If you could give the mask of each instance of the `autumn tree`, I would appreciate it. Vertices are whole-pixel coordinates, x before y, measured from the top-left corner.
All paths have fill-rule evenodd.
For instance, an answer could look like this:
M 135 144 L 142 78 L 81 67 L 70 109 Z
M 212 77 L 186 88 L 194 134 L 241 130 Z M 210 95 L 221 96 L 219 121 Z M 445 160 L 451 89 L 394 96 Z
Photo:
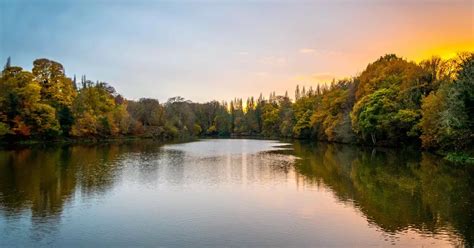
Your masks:
M 318 139 L 323 140 L 342 142 L 354 142 L 354 135 L 352 131 L 349 115 L 354 103 L 354 90 L 355 86 L 352 80 L 342 80 L 337 83 L 332 84 L 331 88 L 326 93 L 321 95 L 321 99 L 315 109 L 314 113 L 311 117 L 311 122 Z
M 54 108 L 42 102 L 40 93 L 41 88 L 32 73 L 25 71 L 20 67 L 13 66 L 9 66 L 2 72 L 0 82 L 0 131 L 3 135 L 8 134 L 14 134 L 25 137 L 34 136 L 51 136 L 56 134 L 59 130 L 59 125 L 56 119 L 56 114 Z
M 70 109 L 77 93 L 71 79 L 66 77 L 64 69 L 60 63 L 46 59 L 38 59 L 33 62 L 33 67 L 32 72 L 36 80 L 41 87 L 41 100 L 46 103 L 55 108 L 57 113 L 58 118 L 63 134 L 68 135 L 74 120 Z
M 283 96 L 280 96 L 276 97 L 277 105 L 278 105 L 279 117 L 279 128 L 280 134 L 278 134 L 282 137 L 292 137 L 293 135 L 293 129 L 296 121 L 294 116 L 294 112 L 292 107 L 292 103 L 287 95 Z
M 462 151 L 473 145 L 474 133 L 474 54 L 471 53 L 467 54 L 463 54 L 458 58 L 459 68 L 455 78 L 452 82 L 446 82 L 442 84 L 436 92 L 433 92 L 423 100 L 421 125 L 422 133 L 421 137 L 422 143 L 425 148 L 430 148 L 448 150 Z
M 75 122 L 71 129 L 71 134 L 74 136 L 113 136 L 122 133 L 128 133 L 128 127 L 127 123 L 131 123 L 128 119 L 128 113 L 125 106 L 122 104 L 116 104 L 116 91 L 106 83 L 100 82 L 95 84 L 89 81 L 84 84 L 86 87 L 80 89 L 78 94 L 73 103 L 72 109 L 75 120 Z

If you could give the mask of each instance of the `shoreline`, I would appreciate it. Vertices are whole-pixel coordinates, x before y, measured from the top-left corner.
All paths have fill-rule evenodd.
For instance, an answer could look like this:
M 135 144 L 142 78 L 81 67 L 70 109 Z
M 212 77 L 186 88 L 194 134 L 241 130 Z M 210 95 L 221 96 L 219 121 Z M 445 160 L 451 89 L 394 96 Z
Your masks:
M 339 145 L 347 145 L 367 149 L 407 149 L 418 152 L 426 152 L 441 157 L 442 159 L 457 165 L 474 165 L 474 155 L 465 152 L 453 151 L 435 151 L 424 149 L 419 145 L 408 145 L 402 144 L 390 146 L 391 145 L 378 145 L 376 146 L 353 142 L 351 143 L 337 142 L 322 140 L 275 137 L 266 137 L 262 135 L 240 135 L 232 134 L 227 136 L 209 135 L 184 137 L 180 137 L 169 139 L 162 139 L 149 136 L 123 136 L 100 138 L 67 138 L 65 137 L 57 139 L 47 140 L 37 139 L 5 141 L 6 140 L 0 142 L 0 150 L 6 150 L 9 148 L 23 148 L 43 146 L 51 144 L 54 145 L 96 145 L 106 143 L 123 142 L 144 141 L 146 140 L 164 144 L 167 143 L 183 143 L 195 141 L 201 139 L 242 139 L 275 140 L 289 142 L 293 142 L 297 141 L 307 143 L 321 143 Z

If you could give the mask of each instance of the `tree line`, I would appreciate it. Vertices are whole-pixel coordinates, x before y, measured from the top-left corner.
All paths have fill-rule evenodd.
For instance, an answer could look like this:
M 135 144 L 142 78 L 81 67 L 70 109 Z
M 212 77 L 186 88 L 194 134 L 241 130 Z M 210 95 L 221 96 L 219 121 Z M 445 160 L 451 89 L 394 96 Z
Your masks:
M 115 91 L 113 87 L 104 82 L 94 82 L 83 76 L 79 79 L 66 77 L 64 68 L 60 63 L 46 59 L 35 59 L 31 72 L 12 65 L 9 58 L 0 77 L 0 137 L 5 140 L 50 139 L 54 137 L 89 138 L 101 138 L 130 135 L 168 139 L 195 136 L 256 136 L 309 139 L 334 142 L 392 146 L 403 144 L 420 144 L 423 148 L 443 151 L 472 152 L 474 143 L 474 53 L 461 53 L 456 58 L 445 60 L 436 57 L 417 63 L 389 54 L 371 63 L 357 76 L 307 88 L 297 86 L 293 97 L 271 93 L 267 99 L 261 93 L 258 98 L 250 97 L 245 100 L 237 98 L 229 102 L 194 103 L 181 97 L 174 97 L 162 104 L 157 99 L 143 98 L 136 101 L 126 99 Z

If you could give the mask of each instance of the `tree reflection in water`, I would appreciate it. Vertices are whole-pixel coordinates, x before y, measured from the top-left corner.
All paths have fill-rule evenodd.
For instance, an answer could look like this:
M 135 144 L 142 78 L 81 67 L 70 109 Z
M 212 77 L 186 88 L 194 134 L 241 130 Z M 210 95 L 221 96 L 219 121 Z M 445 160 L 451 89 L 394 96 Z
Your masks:
M 288 176 L 290 170 L 295 170 L 299 187 L 307 185 L 323 185 L 331 190 L 340 202 L 356 207 L 371 224 L 390 234 L 402 233 L 409 229 L 425 234 L 452 234 L 453 239 L 460 236 L 462 240 L 452 240 L 460 245 L 473 246 L 474 242 L 474 172 L 474 168 L 455 166 L 444 162 L 432 154 L 388 149 L 375 149 L 322 143 L 312 144 L 295 142 L 290 145 L 293 150 L 273 151 L 264 155 L 269 158 L 273 155 L 286 154 L 301 158 L 273 168 L 271 173 Z M 95 145 L 83 145 L 36 147 L 0 151 L 0 213 L 4 219 L 5 223 L 29 216 L 33 239 L 39 239 L 43 236 L 56 232 L 66 206 L 71 205 L 75 197 L 88 198 L 99 198 L 118 183 L 128 164 L 139 163 L 139 178 L 145 182 L 158 179 L 149 176 L 158 173 L 160 157 L 179 165 L 185 158 L 185 152 L 177 150 L 163 150 L 161 145 L 151 141 L 130 142 Z M 229 175 L 214 180 L 222 180 L 238 177 L 243 170 L 232 171 L 239 167 L 235 167 L 231 157 L 227 157 L 227 168 L 216 168 L 216 162 L 198 161 L 199 166 L 212 166 L 201 172 L 208 176 L 214 175 L 209 170 L 214 169 Z M 245 155 L 245 162 L 234 161 L 243 164 L 246 175 L 240 180 L 252 180 L 263 175 L 254 170 L 260 165 L 265 166 L 261 161 L 262 157 Z M 161 174 L 173 179 L 172 184 L 182 184 L 186 179 L 184 167 L 165 167 Z M 15 230 L 4 229 L 10 233 Z M 210 161 L 216 158 L 208 157 Z M 213 183 L 219 182 L 208 179 Z
M 414 229 L 424 233 L 438 234 L 444 232 L 458 234 L 464 238 L 465 245 L 470 246 L 474 245 L 474 172 L 473 168 L 460 167 L 443 161 L 437 156 L 427 153 L 389 149 L 375 149 L 322 143 L 314 144 L 294 143 L 294 153 L 303 159 L 297 161 L 296 169 L 304 178 L 306 183 L 322 183 L 331 189 L 340 201 L 355 205 L 366 217 L 370 222 L 389 233 L 397 233 L 409 229 Z

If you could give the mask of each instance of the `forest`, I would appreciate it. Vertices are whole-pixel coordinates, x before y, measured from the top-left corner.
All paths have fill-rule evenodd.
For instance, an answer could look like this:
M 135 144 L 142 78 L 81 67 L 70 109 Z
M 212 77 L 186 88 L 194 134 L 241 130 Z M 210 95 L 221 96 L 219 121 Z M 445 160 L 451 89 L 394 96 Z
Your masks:
M 202 136 L 243 136 L 306 139 L 331 142 L 360 144 L 370 146 L 399 146 L 412 145 L 446 155 L 447 159 L 474 162 L 474 53 L 460 53 L 457 57 L 450 59 L 435 57 L 416 63 L 392 54 L 388 54 L 371 63 L 359 75 L 308 88 L 297 86 L 293 94 L 276 95 L 274 91 L 266 98 L 261 93 L 258 98 L 250 97 L 246 99 L 238 98 L 225 102 L 212 101 L 204 103 L 195 103 L 180 97 L 174 97 L 163 103 L 155 99 L 145 98 L 130 100 L 123 97 L 108 83 L 98 81 L 94 82 L 83 76 L 78 80 L 67 76 L 64 67 L 58 62 L 42 58 L 35 60 L 31 71 L 12 65 L 9 58 L 1 74 L 0 83 L 0 139 L 5 143 L 30 140 L 99 139 L 118 137 L 134 137 L 153 138 L 162 140 Z

